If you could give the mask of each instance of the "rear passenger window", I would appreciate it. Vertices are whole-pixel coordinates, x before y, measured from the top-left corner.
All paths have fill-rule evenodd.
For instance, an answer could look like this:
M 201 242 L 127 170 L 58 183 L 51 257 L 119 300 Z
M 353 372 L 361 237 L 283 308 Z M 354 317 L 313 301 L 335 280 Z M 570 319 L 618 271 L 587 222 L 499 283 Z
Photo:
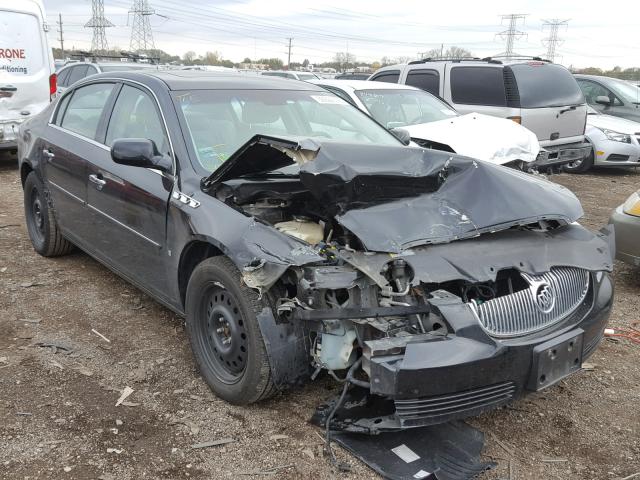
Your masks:
M 451 70 L 451 93 L 453 104 L 497 106 L 507 106 L 506 99 L 502 68 L 484 67 L 453 67 Z
M 427 69 L 411 70 L 407 76 L 406 84 L 423 90 L 434 95 L 439 96 L 439 73 L 435 70 Z
M 114 87 L 114 84 L 98 83 L 84 86 L 75 90 L 72 97 L 69 102 L 61 122 L 61 127 L 84 136 L 91 139 L 95 139 L 99 122 L 106 103 Z
M 124 85 L 117 98 L 109 123 L 106 135 L 106 145 L 111 146 L 116 139 L 141 138 L 152 140 L 160 152 L 167 153 L 169 146 L 160 117 L 155 105 L 155 101 L 146 93 L 139 89 L 128 85 Z
M 87 73 L 88 65 L 79 65 L 71 68 L 71 72 L 67 80 L 67 85 L 71 85 L 87 76 L 86 71 Z
M 389 71 L 385 71 L 380 73 L 374 76 L 371 80 L 375 81 L 379 81 L 389 83 L 398 83 L 400 72 L 399 70 L 391 70 Z
M 67 83 L 71 68 L 68 68 L 66 69 L 61 70 L 57 77 L 57 84 L 60 86 L 65 87 L 69 84 Z

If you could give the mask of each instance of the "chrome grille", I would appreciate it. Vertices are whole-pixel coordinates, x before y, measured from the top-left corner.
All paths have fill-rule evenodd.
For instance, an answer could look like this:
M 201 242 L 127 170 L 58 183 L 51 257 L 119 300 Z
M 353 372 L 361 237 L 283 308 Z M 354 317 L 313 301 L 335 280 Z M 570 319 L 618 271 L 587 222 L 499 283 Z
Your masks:
M 583 269 L 568 267 L 553 267 L 551 271 L 540 275 L 532 275 L 521 273 L 522 277 L 528 282 L 529 288 L 477 304 L 472 302 L 469 304 L 483 327 L 491 335 L 497 337 L 511 337 L 529 334 L 551 326 L 565 318 L 578 308 L 587 295 L 589 284 L 589 272 Z

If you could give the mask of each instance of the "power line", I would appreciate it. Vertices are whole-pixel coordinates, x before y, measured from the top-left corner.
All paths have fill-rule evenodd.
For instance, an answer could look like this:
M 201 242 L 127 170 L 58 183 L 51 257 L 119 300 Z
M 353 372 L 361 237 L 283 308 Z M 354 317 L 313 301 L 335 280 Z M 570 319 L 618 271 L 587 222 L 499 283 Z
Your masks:
M 556 47 L 560 45 L 565 42 L 558 36 L 559 29 L 562 25 L 568 28 L 569 19 L 564 20 L 554 19 L 549 20 L 543 20 L 543 27 L 548 26 L 550 27 L 549 36 L 543 39 L 542 40 L 543 45 L 547 46 L 547 51 L 546 58 L 552 62 L 553 62 L 556 56 Z
M 114 26 L 110 21 L 105 18 L 104 13 L 104 0 L 92 0 L 92 17 L 85 25 L 85 27 L 93 29 L 93 33 L 91 49 L 94 52 L 106 52 L 108 49 L 108 45 L 106 35 L 105 28 Z
M 508 58 L 514 56 L 514 45 L 516 40 L 527 36 L 527 33 L 517 30 L 517 24 L 519 20 L 524 21 L 527 15 L 525 14 L 510 14 L 501 16 L 503 24 L 506 19 L 508 22 L 508 29 L 497 34 L 497 35 L 506 41 L 505 51 L 498 56 L 503 56 Z
M 63 27 L 62 16 L 60 12 L 59 14 L 59 18 L 58 23 L 57 21 L 59 27 L 57 31 L 59 32 L 59 36 L 58 40 L 60 41 L 61 49 L 61 57 L 64 58 L 65 56 L 64 44 Z
M 133 52 L 142 52 L 155 49 L 155 45 L 149 18 L 151 15 L 155 14 L 155 10 L 151 9 L 148 4 L 147 0 L 134 0 L 133 9 L 128 13 L 133 13 L 133 21 L 130 44 L 130 50 Z

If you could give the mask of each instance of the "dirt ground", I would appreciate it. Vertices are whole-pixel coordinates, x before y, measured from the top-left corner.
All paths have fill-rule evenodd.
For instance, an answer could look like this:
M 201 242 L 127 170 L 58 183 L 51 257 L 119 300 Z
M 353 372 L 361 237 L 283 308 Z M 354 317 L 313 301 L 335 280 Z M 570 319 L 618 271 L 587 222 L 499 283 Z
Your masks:
M 45 259 L 33 252 L 24 223 L 21 188 L 15 158 L 0 155 L 0 437 L 0 479 L 32 479 L 39 478 L 125 480 L 145 478 L 180 479 L 249 478 L 241 475 L 272 475 L 276 478 L 377 478 L 368 468 L 337 447 L 339 457 L 350 462 L 354 470 L 348 474 L 335 474 L 322 454 L 320 430 L 307 422 L 318 403 L 336 394 L 336 387 L 326 378 L 253 407 L 235 407 L 216 399 L 196 372 L 182 320 L 81 252 L 55 259 Z M 582 371 L 554 387 L 469 422 L 486 433 L 485 458 L 498 461 L 497 469 L 485 475 L 485 479 L 621 479 L 640 471 L 640 346 L 629 342 L 605 340 L 590 360 L 596 367 L 590 371 Z M 640 186 L 640 173 L 626 171 L 597 171 L 583 176 L 557 175 L 552 178 L 576 192 L 586 212 L 582 222 L 592 229 L 606 224 L 610 211 Z M 640 271 L 616 262 L 616 299 L 610 325 L 624 326 L 640 320 Z M 235 443 L 193 450 L 193 444 L 230 437 Z M 122 406 L 114 406 L 126 386 L 134 390 Z

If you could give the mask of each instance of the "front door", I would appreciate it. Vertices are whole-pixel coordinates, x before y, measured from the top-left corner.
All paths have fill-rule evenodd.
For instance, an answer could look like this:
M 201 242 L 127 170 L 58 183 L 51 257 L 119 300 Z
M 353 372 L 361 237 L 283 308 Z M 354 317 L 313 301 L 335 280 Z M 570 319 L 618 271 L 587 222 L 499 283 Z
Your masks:
M 87 182 L 87 204 L 90 215 L 94 249 L 118 270 L 133 280 L 149 287 L 161 296 L 166 295 L 167 278 L 165 270 L 169 254 L 166 247 L 166 220 L 168 204 L 173 184 L 171 175 L 165 175 L 157 170 L 116 164 L 111 158 L 109 151 L 103 150 L 101 154 L 88 161 Z M 110 148 L 115 140 L 123 138 L 146 138 L 154 141 L 161 152 L 171 156 L 168 140 L 156 101 L 145 89 L 125 84 L 119 92 L 104 133 L 104 144 Z

